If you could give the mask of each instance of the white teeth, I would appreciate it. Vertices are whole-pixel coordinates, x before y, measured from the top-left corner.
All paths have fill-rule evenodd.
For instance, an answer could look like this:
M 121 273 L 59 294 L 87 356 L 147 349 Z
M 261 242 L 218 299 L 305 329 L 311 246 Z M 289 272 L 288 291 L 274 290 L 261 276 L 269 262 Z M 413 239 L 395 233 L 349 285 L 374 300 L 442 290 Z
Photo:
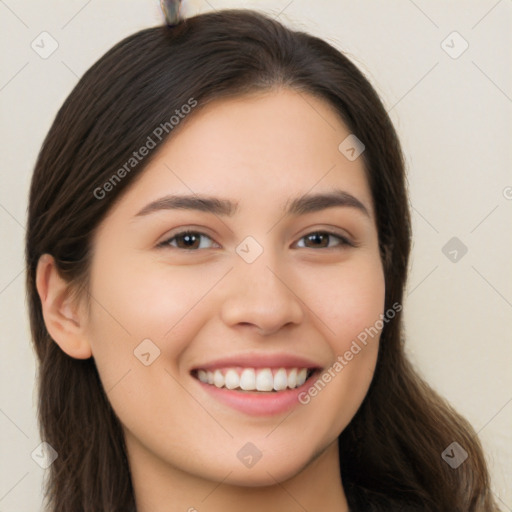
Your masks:
M 307 369 L 304 368 L 300 370 L 297 375 L 297 387 L 301 386 L 305 383 L 307 376 Z
M 234 389 L 238 387 L 239 387 L 240 382 L 240 378 L 238 374 L 235 370 L 231 369 L 226 372 L 225 379 L 225 386 L 229 389 Z
M 260 369 L 248 368 L 244 368 L 240 373 L 239 369 L 231 368 L 221 370 L 217 368 L 215 371 L 201 370 L 197 370 L 197 377 L 201 382 L 213 385 L 219 388 L 226 388 L 232 390 L 237 388 L 246 391 L 261 391 L 265 392 L 274 391 L 282 391 L 288 388 L 293 389 L 304 384 L 308 376 L 308 368 L 296 368 L 290 369 L 280 368 L 276 371 L 269 368 Z
M 257 373 L 256 380 L 256 389 L 259 391 L 272 391 L 273 387 L 273 378 L 272 373 L 270 369 L 266 368 Z
M 286 389 L 288 384 L 286 370 L 282 368 L 278 370 L 278 372 L 274 375 L 273 384 L 273 389 L 277 391 L 283 390 Z
M 216 387 L 220 388 L 224 387 L 225 381 L 224 377 L 220 370 L 216 370 L 214 373 L 213 378 L 213 382 Z
M 243 369 L 240 379 L 240 386 L 242 390 L 247 390 L 251 391 L 256 389 L 256 372 L 252 369 Z
M 288 375 L 288 387 L 293 389 L 293 388 L 297 387 L 297 369 L 295 368 L 291 370 Z

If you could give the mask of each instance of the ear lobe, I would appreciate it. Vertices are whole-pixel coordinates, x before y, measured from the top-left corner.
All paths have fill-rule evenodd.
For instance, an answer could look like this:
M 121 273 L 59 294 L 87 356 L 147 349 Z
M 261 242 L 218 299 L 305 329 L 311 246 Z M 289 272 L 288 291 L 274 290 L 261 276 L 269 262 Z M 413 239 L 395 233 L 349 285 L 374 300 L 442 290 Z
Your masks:
M 81 359 L 86 359 L 92 356 L 91 348 L 87 338 L 85 328 L 86 322 L 77 305 L 73 304 L 71 300 L 71 286 L 58 273 L 54 258 L 49 254 L 43 254 L 39 259 L 36 271 L 36 287 L 41 301 L 44 320 L 49 334 L 65 353 L 74 358 Z

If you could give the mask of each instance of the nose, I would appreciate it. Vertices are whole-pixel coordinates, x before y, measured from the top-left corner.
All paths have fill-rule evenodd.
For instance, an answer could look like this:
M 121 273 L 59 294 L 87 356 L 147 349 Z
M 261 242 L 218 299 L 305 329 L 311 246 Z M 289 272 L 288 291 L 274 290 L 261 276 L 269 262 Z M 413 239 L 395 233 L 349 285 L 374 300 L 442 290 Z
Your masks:
M 290 327 L 301 323 L 304 316 L 304 304 L 297 295 L 296 286 L 290 272 L 279 266 L 274 258 L 265 257 L 265 252 L 257 260 L 250 264 L 243 261 L 238 261 L 235 269 L 229 275 L 221 300 L 221 317 L 224 323 L 230 327 L 245 325 L 251 326 L 262 335 L 271 335 L 286 326 Z

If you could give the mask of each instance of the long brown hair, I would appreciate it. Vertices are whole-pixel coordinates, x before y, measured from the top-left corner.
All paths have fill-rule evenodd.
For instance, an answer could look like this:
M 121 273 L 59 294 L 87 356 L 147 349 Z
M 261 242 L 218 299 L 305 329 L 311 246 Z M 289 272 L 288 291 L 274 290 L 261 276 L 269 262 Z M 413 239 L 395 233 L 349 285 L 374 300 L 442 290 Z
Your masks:
M 108 189 L 108 195 L 97 192 L 130 158 L 134 150 L 145 144 L 149 135 L 193 97 L 200 107 L 216 99 L 284 87 L 323 98 L 336 110 L 345 124 L 367 147 L 362 155 L 374 203 L 386 287 L 385 310 L 401 303 L 407 275 L 411 230 L 403 158 L 397 135 L 382 103 L 366 78 L 341 52 L 319 38 L 287 28 L 270 18 L 249 10 L 224 10 L 188 18 L 174 27 L 162 26 L 143 30 L 119 42 L 85 73 L 57 114 L 38 157 L 31 184 L 26 241 L 27 289 L 32 338 L 39 361 L 38 385 L 40 434 L 60 455 L 49 468 L 45 484 L 49 510 L 56 512 L 134 511 L 135 504 L 122 428 L 102 387 L 93 358 L 82 360 L 71 358 L 60 349 L 47 332 L 35 283 L 38 258 L 46 252 L 54 256 L 58 270 L 79 296 L 88 292 L 92 234 L 106 215 L 151 160 L 155 150 Z M 401 311 L 383 329 L 375 374 L 370 389 L 355 417 L 339 437 L 340 466 L 344 488 L 352 511 L 414 510 L 429 511 L 497 511 L 490 489 L 489 478 L 481 446 L 472 427 L 417 375 L 404 355 Z M 468 458 L 455 470 L 442 459 L 441 452 L 456 440 L 468 452 Z M 159 146 L 173 135 L 170 129 L 154 142 Z

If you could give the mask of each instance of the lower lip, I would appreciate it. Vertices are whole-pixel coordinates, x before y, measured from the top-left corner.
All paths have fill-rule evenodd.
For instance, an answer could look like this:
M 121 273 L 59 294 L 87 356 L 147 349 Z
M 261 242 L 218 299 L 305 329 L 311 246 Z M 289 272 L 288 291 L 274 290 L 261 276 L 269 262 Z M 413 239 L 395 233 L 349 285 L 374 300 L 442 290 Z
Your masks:
M 226 388 L 217 388 L 216 386 L 204 383 L 197 378 L 193 377 L 196 382 L 208 393 L 218 401 L 246 414 L 256 416 L 270 416 L 286 412 L 300 404 L 299 395 L 311 387 L 319 374 L 321 370 L 316 370 L 306 381 L 303 385 L 297 388 L 274 392 L 260 392 L 240 391 L 230 390 Z

